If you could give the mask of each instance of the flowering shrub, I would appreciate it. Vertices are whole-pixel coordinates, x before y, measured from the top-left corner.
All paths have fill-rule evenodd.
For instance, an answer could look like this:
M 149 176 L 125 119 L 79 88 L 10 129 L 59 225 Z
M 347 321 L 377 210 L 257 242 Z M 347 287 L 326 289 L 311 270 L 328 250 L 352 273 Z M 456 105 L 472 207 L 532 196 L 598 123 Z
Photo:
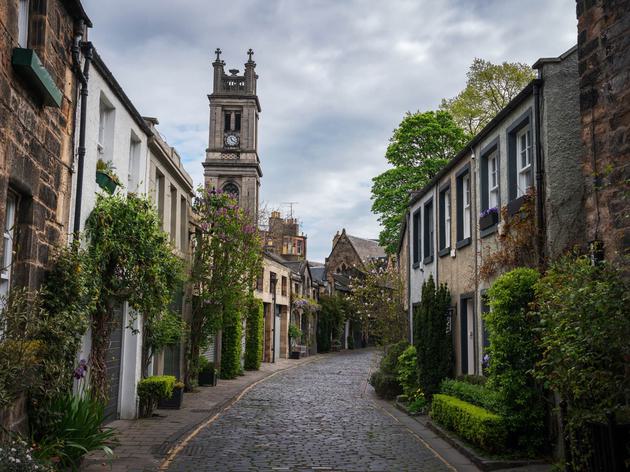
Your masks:
M 17 438 L 0 443 L 0 469 L 3 472 L 31 472 L 35 471 L 50 472 L 54 471 L 53 467 L 45 464 L 37 459 L 34 455 L 34 449 L 22 439 Z
M 497 214 L 498 216 L 498 208 L 496 207 L 493 207 L 489 208 L 480 212 L 480 217 L 485 217 L 491 214 Z
M 308 298 L 297 297 L 292 304 L 295 309 L 300 309 L 305 312 L 312 313 L 317 311 L 320 309 L 320 305 L 313 300 Z

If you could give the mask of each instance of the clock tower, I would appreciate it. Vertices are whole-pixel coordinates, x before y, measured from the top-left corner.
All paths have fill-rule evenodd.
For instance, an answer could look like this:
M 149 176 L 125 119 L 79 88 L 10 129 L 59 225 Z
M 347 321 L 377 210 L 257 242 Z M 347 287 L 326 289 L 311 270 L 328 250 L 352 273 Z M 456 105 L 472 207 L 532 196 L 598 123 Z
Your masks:
M 256 92 L 257 76 L 255 72 L 256 63 L 252 60 L 253 50 L 248 51 L 248 60 L 245 64 L 244 75 L 239 75 L 238 69 L 230 69 L 226 75 L 224 68 L 226 63 L 221 59 L 221 49 L 216 49 L 216 59 L 213 63 L 213 92 L 208 96 L 210 111 L 209 140 L 204 167 L 205 188 L 221 190 L 235 194 L 238 198 L 239 203 L 255 220 L 258 212 L 260 179 L 262 175 L 258 153 L 258 122 L 261 109 Z

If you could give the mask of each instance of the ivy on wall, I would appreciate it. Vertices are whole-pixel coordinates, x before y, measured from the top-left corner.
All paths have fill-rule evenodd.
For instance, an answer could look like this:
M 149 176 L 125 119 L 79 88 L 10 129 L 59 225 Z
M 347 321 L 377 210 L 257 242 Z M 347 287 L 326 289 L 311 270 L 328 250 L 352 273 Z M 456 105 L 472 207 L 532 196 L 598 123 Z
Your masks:
M 263 344 L 263 305 L 261 300 L 252 297 L 248 300 L 246 324 L 246 340 L 244 366 L 245 370 L 258 370 L 261 364 L 263 352 L 262 348 Z

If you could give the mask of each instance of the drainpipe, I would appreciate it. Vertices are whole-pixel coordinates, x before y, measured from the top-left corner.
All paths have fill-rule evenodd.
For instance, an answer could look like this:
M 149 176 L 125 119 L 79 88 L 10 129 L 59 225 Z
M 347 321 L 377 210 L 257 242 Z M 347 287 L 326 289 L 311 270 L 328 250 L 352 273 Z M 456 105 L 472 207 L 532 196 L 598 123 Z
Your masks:
M 542 82 L 541 73 L 539 79 L 535 81 L 533 85 L 534 105 L 534 126 L 536 139 L 535 143 L 536 175 L 536 206 L 537 228 L 537 235 L 538 263 L 540 269 L 544 268 L 544 234 L 545 230 L 544 213 L 544 174 L 542 150 L 541 139 L 541 119 L 540 115 L 541 105 L 541 97 L 540 93 Z
M 473 324 L 472 330 L 473 332 L 473 339 L 474 371 L 475 375 L 479 375 L 479 345 L 478 341 L 479 333 L 478 327 L 479 281 L 479 273 L 478 275 L 479 265 L 478 260 L 479 240 L 477 236 L 479 226 L 478 225 L 477 190 L 477 158 L 473 147 L 471 147 L 470 183 L 471 203 L 471 235 L 473 242 L 474 266 L 474 271 L 475 275 L 474 279 L 473 314 L 472 318 Z
M 76 238 L 81 228 L 81 206 L 84 168 L 84 164 L 86 149 L 85 145 L 86 135 L 87 104 L 88 92 L 89 69 L 92 58 L 92 42 L 82 42 L 84 25 L 80 22 L 79 30 L 76 34 L 74 39 L 72 51 L 73 65 L 76 77 L 81 82 L 81 105 L 79 128 L 79 140 L 77 158 L 77 174 L 75 204 L 75 210 L 73 230 Z M 80 52 L 84 53 L 84 65 L 82 71 L 80 65 Z
M 275 363 L 276 333 L 277 326 L 276 325 L 276 291 L 277 277 L 275 273 L 270 273 L 270 284 L 272 288 L 272 315 L 273 319 L 272 338 L 272 363 Z

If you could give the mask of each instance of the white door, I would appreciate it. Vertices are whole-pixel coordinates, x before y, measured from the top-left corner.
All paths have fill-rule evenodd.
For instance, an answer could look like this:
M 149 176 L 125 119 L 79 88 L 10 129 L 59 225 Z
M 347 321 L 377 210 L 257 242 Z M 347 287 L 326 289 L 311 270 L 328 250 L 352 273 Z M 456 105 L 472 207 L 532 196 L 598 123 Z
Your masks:
M 475 357 L 474 349 L 475 339 L 474 310 L 473 303 L 473 299 L 466 299 L 467 308 L 466 306 L 467 324 L 468 333 L 467 335 L 468 341 L 467 346 L 468 354 L 467 352 L 468 362 L 468 374 L 473 375 L 475 374 L 475 366 L 477 361 Z

